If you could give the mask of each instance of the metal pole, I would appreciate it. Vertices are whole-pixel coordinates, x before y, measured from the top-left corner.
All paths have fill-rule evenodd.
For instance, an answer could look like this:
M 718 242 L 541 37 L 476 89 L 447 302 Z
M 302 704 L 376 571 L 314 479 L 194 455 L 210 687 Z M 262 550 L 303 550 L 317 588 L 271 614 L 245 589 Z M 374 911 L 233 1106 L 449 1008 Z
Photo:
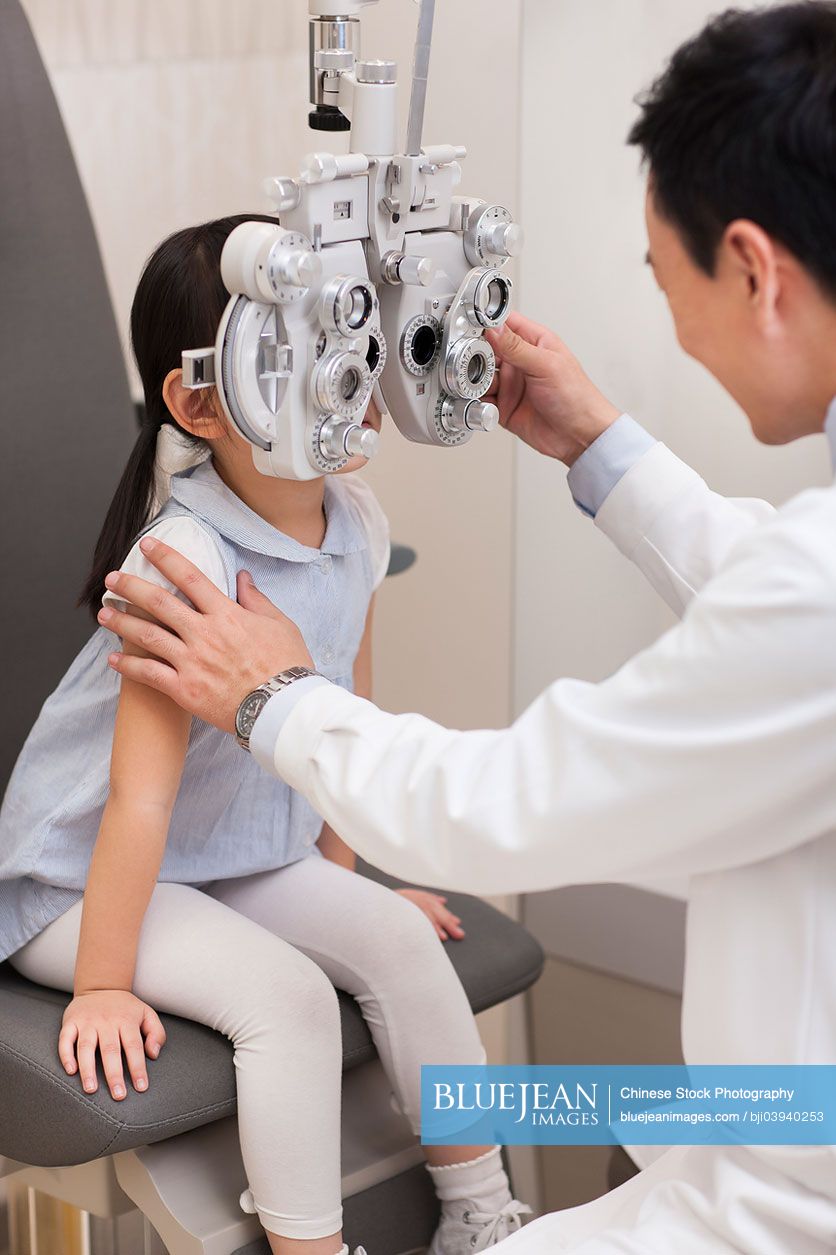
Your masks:
M 420 154 L 426 97 L 432 34 L 435 6 L 435 0 L 419 0 L 420 6 L 413 64 L 412 83 L 406 141 L 406 155 L 416 156 Z

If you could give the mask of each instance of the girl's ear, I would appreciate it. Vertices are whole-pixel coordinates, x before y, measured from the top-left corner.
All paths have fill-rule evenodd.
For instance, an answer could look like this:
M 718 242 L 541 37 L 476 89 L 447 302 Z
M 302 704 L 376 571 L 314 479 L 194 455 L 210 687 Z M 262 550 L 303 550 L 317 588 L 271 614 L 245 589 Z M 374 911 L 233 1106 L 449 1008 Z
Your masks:
M 162 396 L 169 411 L 179 426 L 196 437 L 206 440 L 218 439 L 226 435 L 226 425 L 219 415 L 215 388 L 197 389 L 189 389 L 182 384 L 182 369 L 172 369 L 163 382 Z

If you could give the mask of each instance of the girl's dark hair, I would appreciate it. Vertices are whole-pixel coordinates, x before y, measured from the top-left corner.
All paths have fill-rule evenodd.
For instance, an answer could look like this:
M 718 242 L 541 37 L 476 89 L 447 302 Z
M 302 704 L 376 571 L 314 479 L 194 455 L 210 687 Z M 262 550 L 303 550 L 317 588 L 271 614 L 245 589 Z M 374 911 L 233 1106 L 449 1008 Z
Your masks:
M 139 433 L 109 508 L 95 549 L 92 567 L 79 599 L 79 605 L 87 605 L 95 619 L 100 607 L 106 574 L 121 564 L 147 519 L 153 496 L 157 434 L 164 423 L 175 423 L 161 394 L 165 378 L 172 369 L 180 368 L 182 350 L 212 344 L 229 295 L 221 279 L 220 263 L 223 246 L 231 231 L 243 222 L 254 220 L 276 221 L 261 213 L 225 217 L 173 233 L 154 250 L 144 267 L 132 305 L 130 325 L 132 347 L 143 387 L 145 408 Z
M 836 299 L 836 4 L 829 0 L 808 1 L 752 10 L 730 10 L 712 19 L 702 31 L 675 52 L 665 72 L 639 100 L 642 111 L 629 136 L 629 142 L 639 146 L 649 166 L 655 208 L 675 226 L 695 263 L 713 276 L 717 247 L 727 224 L 737 218 L 750 218 L 790 251 L 832 299 Z

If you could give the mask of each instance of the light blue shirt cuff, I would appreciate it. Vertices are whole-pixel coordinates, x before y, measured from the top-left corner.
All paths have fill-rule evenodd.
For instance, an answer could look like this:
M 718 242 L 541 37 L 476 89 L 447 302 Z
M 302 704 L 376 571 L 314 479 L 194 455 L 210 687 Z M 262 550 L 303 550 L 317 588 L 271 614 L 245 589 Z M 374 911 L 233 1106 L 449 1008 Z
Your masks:
M 275 775 L 274 757 L 276 744 L 283 725 L 299 701 L 314 688 L 331 683 L 326 677 L 317 675 L 293 681 L 289 686 L 272 695 L 255 721 L 250 739 L 250 749 L 253 756 L 262 768 L 269 773 Z
M 623 414 L 596 439 L 580 456 L 569 470 L 567 481 L 575 503 L 587 515 L 594 517 L 621 478 L 657 441 L 639 424 L 627 414 Z

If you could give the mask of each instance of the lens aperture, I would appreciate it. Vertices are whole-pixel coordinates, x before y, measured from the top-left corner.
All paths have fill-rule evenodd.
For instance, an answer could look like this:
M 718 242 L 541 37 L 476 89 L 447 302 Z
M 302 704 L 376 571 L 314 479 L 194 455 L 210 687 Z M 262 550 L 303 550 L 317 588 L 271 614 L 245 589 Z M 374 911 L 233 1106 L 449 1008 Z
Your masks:
M 417 315 L 408 322 L 404 330 L 401 341 L 401 359 L 403 364 L 410 373 L 419 377 L 427 375 L 437 359 L 441 345 L 442 331 L 439 321 L 430 315 Z
M 353 330 L 358 330 L 364 326 L 371 314 L 372 310 L 371 295 L 367 288 L 358 285 L 348 291 L 343 300 L 343 313 L 346 324 Z
M 345 371 L 339 382 L 339 389 L 341 397 L 345 401 L 351 401 L 356 395 L 361 385 L 360 375 L 356 369 L 352 367 Z
M 469 383 L 477 385 L 484 375 L 486 364 L 485 358 L 480 354 L 474 354 L 467 363 L 466 368 Z
M 371 371 L 365 359 L 358 354 L 343 352 L 325 354 L 315 366 L 311 382 L 313 397 L 322 411 L 350 418 L 359 412 L 367 403 L 372 387 Z

